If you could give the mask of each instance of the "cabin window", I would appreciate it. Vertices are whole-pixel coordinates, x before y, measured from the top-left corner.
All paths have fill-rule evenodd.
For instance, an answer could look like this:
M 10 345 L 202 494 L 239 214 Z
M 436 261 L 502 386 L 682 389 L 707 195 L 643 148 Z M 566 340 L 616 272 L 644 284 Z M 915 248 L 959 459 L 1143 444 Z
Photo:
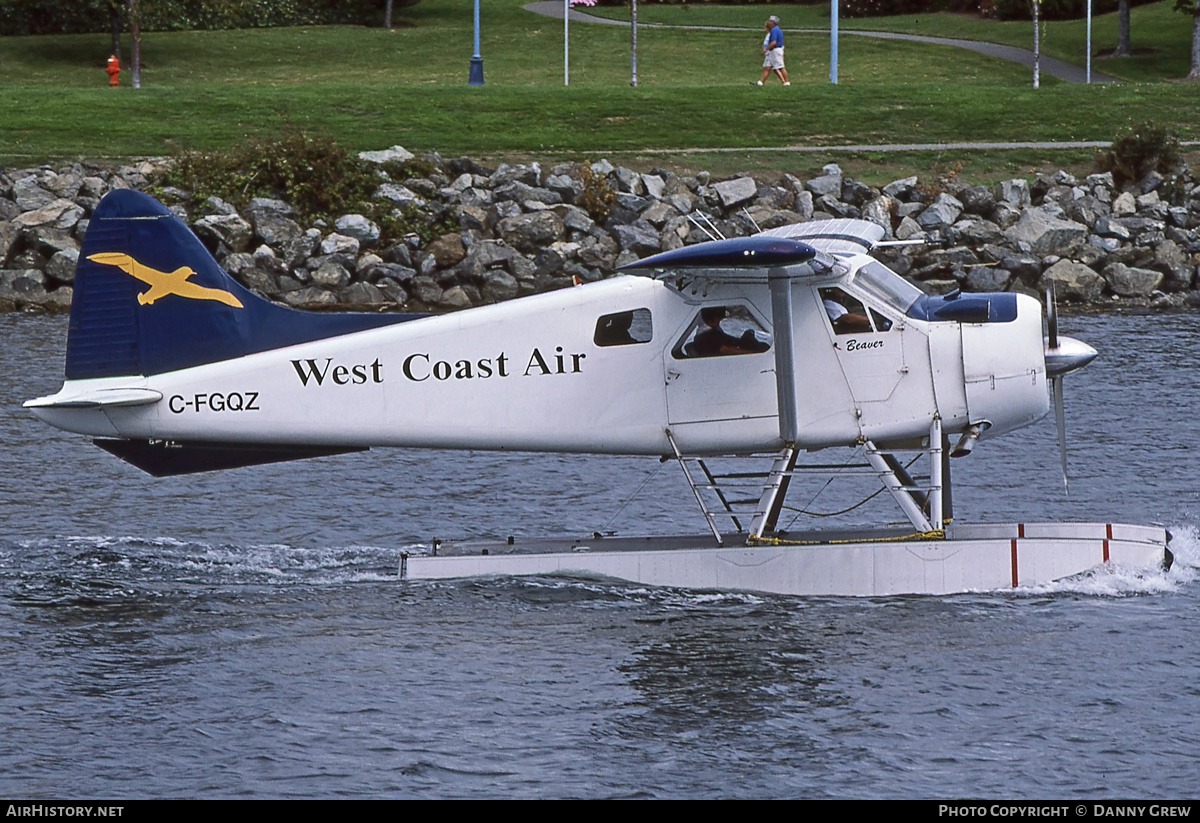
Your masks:
M 652 338 L 651 312 L 647 309 L 642 308 L 633 310 L 605 315 L 599 318 L 594 335 L 594 341 L 597 346 L 603 347 L 629 345 L 650 342 Z
M 770 350 L 771 336 L 744 305 L 718 305 L 702 307 L 672 352 L 675 359 L 699 358 L 760 353 Z

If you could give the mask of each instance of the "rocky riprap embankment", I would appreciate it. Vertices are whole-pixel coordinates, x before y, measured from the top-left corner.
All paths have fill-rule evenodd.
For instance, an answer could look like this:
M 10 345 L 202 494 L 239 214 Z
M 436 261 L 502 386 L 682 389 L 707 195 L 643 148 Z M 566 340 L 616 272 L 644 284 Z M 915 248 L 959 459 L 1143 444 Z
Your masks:
M 1133 186 L 1118 190 L 1110 174 L 1092 174 L 1081 180 L 1065 172 L 980 187 L 953 178 L 924 184 L 913 176 L 876 188 L 844 176 L 835 164 L 808 181 L 789 175 L 765 184 L 745 175 L 715 181 L 707 171 L 688 176 L 661 169 L 640 172 L 601 161 L 589 165 L 593 195 L 613 191 L 610 216 L 599 225 L 585 209 L 585 167 L 578 165 L 501 164 L 493 169 L 470 159 L 425 155 L 422 176 L 392 181 L 381 169 L 386 161 L 409 161 L 413 156 L 399 147 L 362 156 L 381 165 L 377 198 L 405 214 L 411 225 L 451 229 L 426 241 L 416 232 L 382 243 L 380 227 L 360 214 L 304 226 L 287 202 L 257 198 L 240 212 L 218 198 L 199 200 L 178 189 L 149 189 L 162 160 L 110 168 L 84 162 L 61 168 L 9 169 L 0 175 L 0 309 L 66 310 L 80 244 L 92 210 L 107 191 L 124 186 L 151 190 L 190 225 L 230 273 L 255 292 L 297 307 L 346 305 L 441 311 L 490 303 L 606 277 L 621 263 L 709 238 L 685 217 L 696 210 L 707 214 L 722 234 L 729 237 L 821 217 L 856 217 L 879 223 L 896 239 L 927 242 L 880 249 L 877 257 L 928 292 L 1012 290 L 1038 294 L 1052 281 L 1061 300 L 1100 306 L 1172 307 L 1200 305 L 1200 184 L 1184 169 L 1166 178 L 1153 172 Z

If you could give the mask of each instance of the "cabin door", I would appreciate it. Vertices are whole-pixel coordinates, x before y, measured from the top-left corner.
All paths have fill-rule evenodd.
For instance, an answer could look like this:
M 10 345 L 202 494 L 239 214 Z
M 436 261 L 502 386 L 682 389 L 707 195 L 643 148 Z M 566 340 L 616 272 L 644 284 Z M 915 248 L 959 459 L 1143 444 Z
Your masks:
M 668 420 L 679 439 L 692 441 L 693 449 L 713 448 L 711 444 L 728 438 L 739 439 L 738 430 L 751 421 L 770 420 L 767 431 L 775 427 L 776 411 L 774 361 L 771 337 L 767 325 L 749 305 L 730 302 L 699 307 L 663 357 Z M 756 431 L 764 427 L 756 425 L 751 427 Z

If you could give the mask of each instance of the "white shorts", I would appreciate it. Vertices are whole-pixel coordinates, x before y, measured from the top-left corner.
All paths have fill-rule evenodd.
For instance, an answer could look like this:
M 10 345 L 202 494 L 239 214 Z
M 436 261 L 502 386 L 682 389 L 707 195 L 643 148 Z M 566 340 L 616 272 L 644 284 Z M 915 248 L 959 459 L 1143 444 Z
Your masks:
M 784 69 L 784 64 L 783 47 L 779 47 L 766 52 L 763 63 L 763 68 L 774 69 Z

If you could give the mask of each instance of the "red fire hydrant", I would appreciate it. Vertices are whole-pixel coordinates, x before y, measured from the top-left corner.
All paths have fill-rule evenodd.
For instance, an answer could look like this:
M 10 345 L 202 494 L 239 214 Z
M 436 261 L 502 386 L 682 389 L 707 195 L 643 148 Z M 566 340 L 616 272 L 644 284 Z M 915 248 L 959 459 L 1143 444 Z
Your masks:
M 109 85 L 117 88 L 119 75 L 121 70 L 119 60 L 114 54 L 107 60 L 106 71 L 109 77 Z

